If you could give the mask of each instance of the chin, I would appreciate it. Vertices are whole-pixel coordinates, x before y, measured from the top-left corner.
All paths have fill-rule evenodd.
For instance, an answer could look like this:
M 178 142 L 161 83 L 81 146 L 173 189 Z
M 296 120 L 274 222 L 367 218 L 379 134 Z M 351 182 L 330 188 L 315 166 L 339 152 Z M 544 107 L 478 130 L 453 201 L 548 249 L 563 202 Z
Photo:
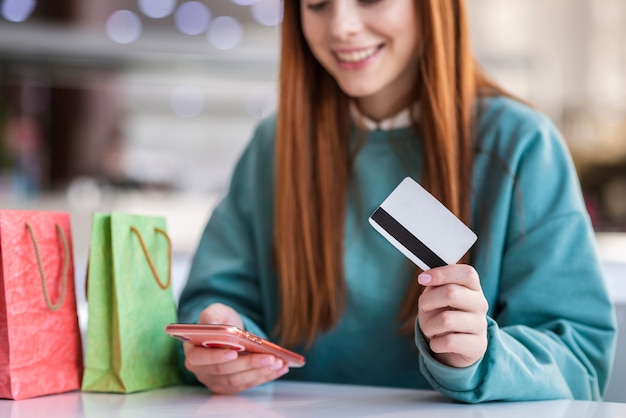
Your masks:
M 356 99 L 369 97 L 374 95 L 378 90 L 371 88 L 371 86 L 366 87 L 364 86 L 348 86 L 340 84 L 341 90 L 348 96 Z

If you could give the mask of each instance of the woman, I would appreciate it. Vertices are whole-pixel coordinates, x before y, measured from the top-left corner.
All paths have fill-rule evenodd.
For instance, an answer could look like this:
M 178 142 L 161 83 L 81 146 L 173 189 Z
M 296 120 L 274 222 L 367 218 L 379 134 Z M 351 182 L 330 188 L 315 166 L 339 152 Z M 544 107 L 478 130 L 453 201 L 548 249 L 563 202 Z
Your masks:
M 228 193 L 214 211 L 197 250 L 178 313 L 182 322 L 227 323 L 275 340 L 306 355 L 307 366 L 291 370 L 271 355 L 238 355 L 234 350 L 198 348 L 185 344 L 185 367 L 214 393 L 235 393 L 288 374 L 289 379 L 436 389 L 453 398 L 468 402 L 559 398 L 600 399 L 610 370 L 615 333 L 613 309 L 603 283 L 593 234 L 569 155 L 555 128 L 544 116 L 506 95 L 478 69 L 469 47 L 464 0 L 285 0 L 278 115 L 261 123 L 236 168 Z M 419 182 L 476 232 L 480 240 L 460 263 L 420 272 L 368 224 L 366 219 L 406 175 Z

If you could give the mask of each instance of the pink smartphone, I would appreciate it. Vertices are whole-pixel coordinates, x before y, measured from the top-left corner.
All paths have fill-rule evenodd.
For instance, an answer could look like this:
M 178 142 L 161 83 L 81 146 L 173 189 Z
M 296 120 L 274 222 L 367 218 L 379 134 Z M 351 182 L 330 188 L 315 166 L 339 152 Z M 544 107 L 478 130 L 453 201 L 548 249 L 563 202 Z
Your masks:
M 231 349 L 242 352 L 271 354 L 287 362 L 289 367 L 302 367 L 305 363 L 304 357 L 298 354 L 251 333 L 234 326 L 229 325 L 199 324 L 168 324 L 165 330 L 169 335 L 182 341 L 189 342 L 197 346 L 203 346 L 209 348 L 218 348 Z

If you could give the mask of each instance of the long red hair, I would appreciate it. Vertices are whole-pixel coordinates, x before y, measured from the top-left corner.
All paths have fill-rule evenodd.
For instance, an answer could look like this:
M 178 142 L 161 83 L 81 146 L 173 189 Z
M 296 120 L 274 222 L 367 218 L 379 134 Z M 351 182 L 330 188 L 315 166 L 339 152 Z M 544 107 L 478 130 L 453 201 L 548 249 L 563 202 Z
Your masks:
M 300 0 L 285 0 L 284 5 L 276 142 L 275 244 L 278 274 L 279 310 L 275 332 L 283 344 L 311 343 L 318 332 L 331 329 L 341 316 L 345 300 L 342 248 L 347 187 L 349 179 L 350 148 L 348 143 L 350 129 L 349 100 L 331 76 L 315 59 L 304 38 L 300 20 Z M 472 133 L 475 103 L 479 93 L 499 91 L 477 67 L 469 45 L 469 34 L 464 0 L 415 0 L 417 23 L 421 30 L 419 67 L 411 99 L 419 105 L 419 130 L 425 155 L 422 184 L 464 222 L 470 222 L 470 184 L 473 156 Z M 412 332 L 417 310 L 417 298 L 422 290 L 415 280 L 407 285 L 409 289 L 398 314 L 403 332 Z

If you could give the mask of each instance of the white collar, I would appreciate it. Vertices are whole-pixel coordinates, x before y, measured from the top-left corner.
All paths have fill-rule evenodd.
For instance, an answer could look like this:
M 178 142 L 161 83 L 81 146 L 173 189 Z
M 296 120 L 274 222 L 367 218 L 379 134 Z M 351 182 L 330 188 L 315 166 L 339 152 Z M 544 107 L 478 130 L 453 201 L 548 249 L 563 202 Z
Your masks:
M 361 113 L 354 102 L 351 102 L 350 107 L 350 111 L 352 119 L 357 125 L 362 127 L 369 131 L 373 131 L 377 130 L 382 131 L 387 131 L 395 129 L 404 128 L 408 127 L 412 125 L 411 113 L 409 108 L 406 108 L 390 117 L 377 122 L 369 118 Z

